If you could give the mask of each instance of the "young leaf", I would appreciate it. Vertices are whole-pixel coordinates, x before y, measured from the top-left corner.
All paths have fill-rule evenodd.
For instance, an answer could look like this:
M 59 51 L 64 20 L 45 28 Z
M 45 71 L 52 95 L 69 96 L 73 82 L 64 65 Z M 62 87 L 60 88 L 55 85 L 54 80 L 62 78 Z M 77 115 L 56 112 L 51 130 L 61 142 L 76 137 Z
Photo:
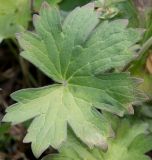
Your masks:
M 0 0 L 0 41 L 2 41 L 2 39 L 7 38 L 14 37 L 16 32 L 20 32 L 24 27 L 26 28 L 30 19 L 30 5 L 29 0 L 4 0 L 6 1 Z
M 109 148 L 107 152 L 103 152 L 102 150 L 97 149 L 93 149 L 93 150 L 89 149 L 77 139 L 70 133 L 68 140 L 63 146 L 60 150 L 60 153 L 56 155 L 49 155 L 43 158 L 43 160 L 136 160 L 134 159 L 143 160 L 150 160 L 150 158 L 144 154 L 150 150 L 151 150 L 152 146 L 152 136 L 146 135 L 145 134 L 147 128 L 147 124 L 145 123 L 140 123 L 136 122 L 132 125 L 129 121 L 129 120 L 126 119 L 121 121 L 121 122 L 117 124 L 116 135 L 115 139 L 109 140 Z
M 33 121 L 23 142 L 32 142 L 32 148 L 34 153 L 37 157 L 46 149 L 51 145 L 55 148 L 59 148 L 66 139 L 67 133 L 67 126 L 71 127 L 75 134 L 80 139 L 90 147 L 96 146 L 107 150 L 107 139 L 112 133 L 110 126 L 102 115 L 97 112 L 96 108 L 108 111 L 121 116 L 126 112 L 130 111 L 132 114 L 133 110 L 131 104 L 136 98 L 136 83 L 130 76 L 128 73 L 104 73 L 109 69 L 123 66 L 134 57 L 131 47 L 141 38 L 139 32 L 133 29 L 126 29 L 127 24 L 125 20 L 118 20 L 111 22 L 106 21 L 100 24 L 97 13 L 94 10 L 94 6 L 90 4 L 81 8 L 79 7 L 74 10 L 65 18 L 64 22 L 61 22 L 59 11 L 55 8 L 50 8 L 45 2 L 40 11 L 40 15 L 34 15 L 34 24 L 36 31 L 36 33 L 27 32 L 19 34 L 18 37 L 19 42 L 24 51 L 20 55 L 35 65 L 49 77 L 59 84 L 35 89 L 23 89 L 12 94 L 12 98 L 18 102 L 7 109 L 3 121 L 7 122 L 11 122 L 14 124 L 22 122 L 32 118 Z

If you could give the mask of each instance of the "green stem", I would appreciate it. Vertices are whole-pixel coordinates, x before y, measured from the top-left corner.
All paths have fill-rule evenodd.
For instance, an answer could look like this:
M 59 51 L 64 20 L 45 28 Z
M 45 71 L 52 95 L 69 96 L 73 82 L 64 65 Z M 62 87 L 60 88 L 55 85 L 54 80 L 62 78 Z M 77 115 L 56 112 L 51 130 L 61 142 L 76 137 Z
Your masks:
M 127 65 L 124 67 L 122 71 L 124 71 L 128 70 L 128 69 L 133 63 L 134 61 L 135 63 L 133 67 L 135 70 L 135 68 L 139 68 L 138 67 L 141 62 L 140 60 L 142 59 L 143 60 L 146 56 L 147 58 L 148 52 L 146 52 L 152 45 L 152 37 L 150 37 L 143 45 L 142 47 L 137 54 L 138 55 L 137 59 L 136 59 L 132 61 Z
M 139 52 L 138 51 L 139 59 L 143 56 L 145 56 L 144 53 L 151 47 L 152 43 L 152 37 L 150 37 L 143 45 Z M 146 55 L 147 55 L 147 54 L 146 53 Z

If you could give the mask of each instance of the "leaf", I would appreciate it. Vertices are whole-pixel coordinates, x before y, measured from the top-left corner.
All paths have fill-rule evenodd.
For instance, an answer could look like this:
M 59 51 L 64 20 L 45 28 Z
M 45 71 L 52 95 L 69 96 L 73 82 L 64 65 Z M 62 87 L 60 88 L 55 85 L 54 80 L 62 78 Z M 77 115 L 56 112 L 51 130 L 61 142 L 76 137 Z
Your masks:
M 26 32 L 22 33 L 17 36 L 20 44 L 24 50 L 21 55 L 36 66 L 48 76 L 58 83 L 50 86 L 34 89 L 23 89 L 12 94 L 12 98 L 18 102 L 7 109 L 3 121 L 15 124 L 25 121 L 29 119 L 34 119 L 23 142 L 32 142 L 32 148 L 34 153 L 37 157 L 51 145 L 55 148 L 58 149 L 66 139 L 67 135 L 67 127 L 71 128 L 79 139 L 80 139 L 91 148 L 94 146 L 100 147 L 106 150 L 107 148 L 107 138 L 113 135 L 110 124 L 106 120 L 103 115 L 99 113 L 96 109 L 105 110 L 121 116 L 125 113 L 133 113 L 132 103 L 139 98 L 136 93 L 136 80 L 130 77 L 129 73 L 106 73 L 106 71 L 112 68 L 124 66 L 130 60 L 134 57 L 131 47 L 141 38 L 139 32 L 133 29 L 126 29 L 127 24 L 125 20 L 118 20 L 111 22 L 106 21 L 100 24 L 97 13 L 94 10 L 94 4 L 89 4 L 81 8 L 79 7 L 74 10 L 65 18 L 64 22 L 61 23 L 59 11 L 55 8 L 50 8 L 45 2 L 40 11 L 40 15 L 34 15 L 34 22 L 36 33 Z
M 5 133 L 9 131 L 10 127 L 10 125 L 8 124 L 0 124 L 0 136 L 2 137 Z
M 57 5 L 57 4 L 62 2 L 62 0 L 36 0 L 32 3 L 35 3 L 33 4 L 34 10 L 39 10 L 43 2 L 46 2 L 51 5 Z
M 0 0 L 0 41 L 5 38 L 10 38 L 14 37 L 16 32 L 19 32 L 25 28 L 27 28 L 29 20 L 30 20 L 30 4 L 28 0 L 4 0 L 6 1 Z
M 12 95 L 13 99 L 14 99 L 20 102 L 18 103 L 8 109 L 7 112 L 10 112 L 5 116 L 4 120 L 11 121 L 13 120 L 13 124 L 19 123 L 31 118 L 35 117 L 31 125 L 28 130 L 28 133 L 25 138 L 24 142 L 32 142 L 32 146 L 34 154 L 37 156 L 47 148 L 51 145 L 55 148 L 59 148 L 61 144 L 66 138 L 67 122 L 71 128 L 77 133 L 77 136 L 90 146 L 93 145 L 101 146 L 106 148 L 106 141 L 102 134 L 102 132 L 104 136 L 106 129 L 109 133 L 108 127 L 106 126 L 106 122 L 103 117 L 100 116 L 98 120 L 96 117 L 98 115 L 96 110 L 94 114 L 91 111 L 91 105 L 83 100 L 75 98 L 68 89 L 62 86 L 49 86 L 44 88 L 36 89 L 28 89 L 19 91 Z M 96 126 L 96 123 L 99 123 L 101 121 L 105 122 L 100 126 Z M 20 116 L 15 116 L 17 112 Z M 101 132 L 101 128 L 105 130 Z
M 0 123 L 0 147 L 1 153 L 3 151 L 10 141 L 12 137 L 9 135 L 8 137 L 8 135 L 10 128 L 10 124 L 8 123 Z
M 118 16 L 115 18 L 124 18 L 129 20 L 129 26 L 134 28 L 139 27 L 139 14 L 137 9 L 133 1 L 132 0 L 128 0 L 123 2 L 118 3 L 114 6 L 116 6 L 117 9 L 118 7 L 119 12 Z M 143 28 L 145 27 L 140 27 Z
M 119 9 L 116 7 L 118 3 L 124 2 L 126 0 L 107 0 L 109 1 L 103 0 L 97 0 L 96 2 L 95 0 L 95 5 L 97 9 L 97 10 L 100 14 L 100 18 L 105 20 L 107 19 L 111 19 L 117 16 L 119 12 Z
M 150 158 L 144 154 L 150 150 L 151 150 L 152 146 L 152 136 L 146 135 L 145 133 L 147 128 L 147 124 L 145 123 L 133 122 L 135 123 L 131 124 L 128 119 L 124 119 L 118 122 L 117 124 L 116 135 L 115 139 L 113 139 L 109 140 L 109 148 L 107 152 L 106 153 L 101 150 L 95 148 L 94 150 L 89 149 L 77 139 L 74 137 L 72 133 L 70 133 L 68 141 L 66 142 L 60 150 L 60 153 L 55 155 L 49 155 L 43 158 L 42 160 L 100 160 L 129 160 L 127 159 L 134 160 L 136 159 L 141 160 L 150 160 Z
M 152 102 L 150 101 L 143 103 L 135 108 L 136 114 L 136 119 L 140 119 L 141 121 L 141 119 L 145 122 L 149 124 L 149 128 L 148 128 L 151 133 L 152 131 Z
M 60 8 L 65 11 L 70 11 L 74 9 L 74 8 L 78 6 L 82 6 L 92 1 L 90 0 L 78 0 L 74 1 L 64 0 L 60 3 Z
M 1 36 L 0 39 L 0 44 L 2 42 L 3 38 Z
M 96 3 L 98 7 L 101 6 L 99 7 L 104 7 L 105 6 L 106 7 L 111 6 L 118 3 L 126 1 L 127 0 L 106 0 L 108 1 L 104 0 L 96 0 Z

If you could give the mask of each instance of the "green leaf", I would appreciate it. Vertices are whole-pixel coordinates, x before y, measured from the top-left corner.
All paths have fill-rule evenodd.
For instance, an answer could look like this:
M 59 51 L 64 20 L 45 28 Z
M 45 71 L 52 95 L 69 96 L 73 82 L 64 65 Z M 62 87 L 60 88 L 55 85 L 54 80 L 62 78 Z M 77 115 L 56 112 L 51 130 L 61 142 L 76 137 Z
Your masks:
M 103 147 L 106 149 L 107 146 L 105 136 L 109 131 L 106 120 L 102 117 L 98 115 L 97 111 L 91 112 L 91 104 L 87 103 L 87 102 L 80 99 L 74 97 L 71 93 L 66 87 L 57 85 L 58 86 L 49 86 L 44 88 L 36 89 L 30 89 L 22 90 L 12 94 L 12 98 L 20 102 L 7 109 L 8 113 L 3 120 L 6 121 L 12 121 L 13 118 L 13 124 L 19 123 L 29 119 L 35 117 L 31 125 L 28 130 L 28 133 L 25 138 L 23 142 L 32 142 L 32 146 L 35 156 L 40 156 L 38 155 L 51 145 L 55 148 L 59 148 L 62 142 L 66 141 L 67 124 L 76 132 L 78 137 L 91 147 L 94 145 Z M 99 126 L 95 126 L 100 122 L 103 122 L 103 124 Z M 15 114 L 18 113 L 18 116 Z
M 8 136 L 10 130 L 10 126 L 11 127 L 9 123 L 0 123 L 0 148 L 1 152 L 3 152 L 8 144 L 12 138 L 9 134 Z
M 141 119 L 145 122 L 149 124 L 149 128 L 148 128 L 151 133 L 152 133 L 152 102 L 150 101 L 143 103 L 135 108 L 136 115 L 136 119 L 140 119 L 141 121 Z
M 43 158 L 43 160 L 100 160 L 130 160 L 136 160 L 134 159 L 143 160 L 150 160 L 150 158 L 144 154 L 150 150 L 151 150 L 152 146 L 152 136 L 146 135 L 145 133 L 147 129 L 147 124 L 145 123 L 136 122 L 132 123 L 128 121 L 130 120 L 125 119 L 120 121 L 117 124 L 116 135 L 115 139 L 113 139 L 109 140 L 109 148 L 107 152 L 103 152 L 102 150 L 97 149 L 93 149 L 93 150 L 89 149 L 77 139 L 74 137 L 72 133 L 70 133 L 68 140 L 63 146 L 60 150 L 60 153 L 56 155 L 49 155 Z
M 59 12 L 56 8 L 50 8 L 45 2 L 40 11 L 40 15 L 34 15 L 34 22 L 36 33 L 25 32 L 18 35 L 18 39 L 23 51 L 21 55 L 36 66 L 48 76 L 58 83 L 50 86 L 34 89 L 26 89 L 18 91 L 12 94 L 12 98 L 18 102 L 8 109 L 3 121 L 15 124 L 25 121 L 29 119 L 34 119 L 23 142 L 32 142 L 32 148 L 34 153 L 37 157 L 51 145 L 55 148 L 59 148 L 66 139 L 68 126 L 74 131 L 75 135 L 91 148 L 94 146 L 100 147 L 106 150 L 107 148 L 107 138 L 113 135 L 110 124 L 107 121 L 96 109 L 105 110 L 121 116 L 125 113 L 133 113 L 133 109 L 131 104 L 139 98 L 139 92 L 136 91 L 136 80 L 130 77 L 129 73 L 107 73 L 106 71 L 112 68 L 125 66 L 124 65 L 134 57 L 132 47 L 140 38 L 139 32 L 133 29 L 126 29 L 127 24 L 125 20 L 118 20 L 111 22 L 106 21 L 100 24 L 97 13 L 94 10 L 94 4 L 89 4 L 81 8 L 79 7 L 74 10 L 67 16 L 62 23 Z
M 3 38 L 1 36 L 0 39 L 0 44 L 2 42 Z
M 51 5 L 51 6 L 56 5 L 61 2 L 63 1 L 61 0 L 36 0 L 32 3 L 35 3 L 33 4 L 34 10 L 39 10 L 43 2 L 46 2 Z
M 118 2 L 116 1 L 118 0 L 114 1 L 110 1 L 98 0 L 96 1 L 95 2 L 95 8 L 97 8 L 97 10 L 100 14 L 100 18 L 104 20 L 109 19 L 111 19 L 116 16 L 119 12 L 119 10 L 113 5 Z M 119 3 L 119 0 L 118 1 Z
M 121 2 L 116 4 L 115 6 L 119 11 L 119 13 L 116 18 L 124 18 L 129 20 L 129 26 L 135 28 L 135 27 L 139 27 L 139 14 L 137 9 L 133 1 L 132 0 L 128 0 L 123 2 Z M 143 28 L 145 27 L 140 27 Z
M 65 11 L 70 11 L 74 9 L 74 8 L 78 6 L 82 6 L 92 1 L 90 0 L 77 0 L 71 1 L 67 0 L 63 0 L 60 4 L 60 8 Z
M 10 127 L 10 125 L 8 124 L 0 124 L 0 136 L 2 137 L 5 133 L 9 131 Z
M 0 0 L 0 41 L 5 38 L 10 38 L 15 37 L 15 33 L 19 32 L 25 28 L 27 28 L 29 20 L 30 20 L 30 4 L 28 0 L 4 0 L 6 1 Z
M 125 1 L 127 0 L 96 0 L 96 5 L 99 7 L 106 7 L 111 6 L 118 3 Z

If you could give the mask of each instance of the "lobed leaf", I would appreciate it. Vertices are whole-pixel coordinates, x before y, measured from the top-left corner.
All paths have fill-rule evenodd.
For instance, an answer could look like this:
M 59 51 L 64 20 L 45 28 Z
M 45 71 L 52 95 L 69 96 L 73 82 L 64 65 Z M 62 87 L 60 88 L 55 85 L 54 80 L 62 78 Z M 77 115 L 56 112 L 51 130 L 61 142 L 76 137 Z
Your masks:
M 117 124 L 116 135 L 115 139 L 113 139 L 109 140 L 109 148 L 107 152 L 106 153 L 96 148 L 92 150 L 89 149 L 77 139 L 74 137 L 72 133 L 69 133 L 69 138 L 68 140 L 60 150 L 60 153 L 55 155 L 49 155 L 43 158 L 43 160 L 93 160 L 116 160 L 114 159 L 121 160 L 129 160 L 127 159 L 134 160 L 136 159 L 141 160 L 150 160 L 150 158 L 144 154 L 150 150 L 152 146 L 151 141 L 152 141 L 152 137 L 145 134 L 145 133 L 147 129 L 147 125 L 148 124 L 144 123 L 133 122 L 133 125 L 128 119 L 124 119 L 118 122 Z
M 75 132 L 79 138 L 91 147 L 96 146 L 100 146 L 106 149 L 107 148 L 106 139 L 105 137 L 109 131 L 108 125 L 104 117 L 98 115 L 97 111 L 91 112 L 91 104 L 86 102 L 81 99 L 76 98 L 72 95 L 68 89 L 62 86 L 58 85 L 44 87 L 37 89 L 30 89 L 22 90 L 12 94 L 12 98 L 20 102 L 7 109 L 7 113 L 3 120 L 4 121 L 12 121 L 13 118 L 13 124 L 16 124 L 32 118 L 35 118 L 29 127 L 28 132 L 25 138 L 24 137 L 24 142 L 32 142 L 32 148 L 35 156 L 39 156 L 43 151 L 51 145 L 55 148 L 59 148 L 62 143 L 66 140 L 67 132 L 67 125 L 69 125 Z M 101 125 L 96 125 L 102 123 L 100 122 L 105 122 Z M 15 115 L 18 114 L 18 116 Z
M 32 142 L 32 147 L 34 154 L 38 157 L 43 151 L 47 149 L 50 145 L 57 149 L 67 140 L 67 128 L 71 128 L 77 137 L 91 148 L 94 146 L 100 147 L 105 150 L 107 149 L 107 138 L 113 135 L 110 125 L 101 113 L 95 109 L 105 110 L 121 116 L 125 113 L 133 113 L 132 103 L 137 100 L 136 92 L 136 81 L 132 79 L 128 73 L 107 73 L 106 71 L 112 68 L 121 67 L 134 57 L 132 49 L 133 45 L 139 41 L 140 37 L 140 33 L 133 29 L 126 28 L 127 24 L 125 20 L 118 20 L 110 22 L 100 22 L 97 14 L 94 10 L 94 5 L 92 4 L 77 8 L 70 13 L 62 23 L 58 9 L 49 7 L 45 2 L 40 10 L 40 14 L 34 16 L 34 25 L 37 33 L 26 32 L 22 33 L 17 36 L 20 44 L 24 51 L 20 55 L 35 65 L 49 77 L 59 84 L 35 89 L 23 89 L 12 94 L 12 98 L 18 102 L 7 109 L 3 121 L 15 124 L 20 123 L 29 119 L 34 119 L 23 142 Z

